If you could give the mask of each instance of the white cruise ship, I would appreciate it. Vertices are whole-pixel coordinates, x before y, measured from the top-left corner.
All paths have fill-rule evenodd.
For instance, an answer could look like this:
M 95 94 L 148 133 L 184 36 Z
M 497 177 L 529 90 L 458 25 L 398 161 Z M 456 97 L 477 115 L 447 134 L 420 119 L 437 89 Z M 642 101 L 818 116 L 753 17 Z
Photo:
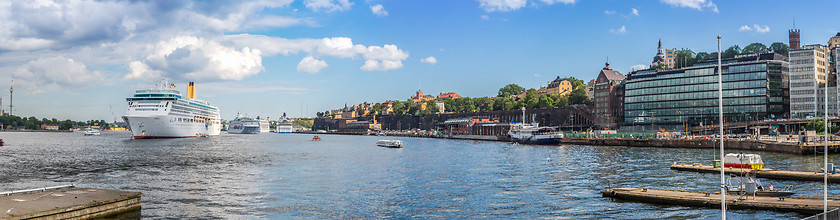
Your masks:
M 278 133 L 292 133 L 293 131 L 293 125 L 291 121 L 287 118 L 285 113 L 283 113 L 283 117 L 276 123 L 276 129 Z
M 260 119 L 258 115 L 257 119 L 259 122 L 259 132 L 263 133 L 267 133 L 271 131 L 270 130 L 269 118 L 261 119 Z
M 261 123 L 257 120 L 243 116 L 241 113 L 237 113 L 236 118 L 229 123 L 228 129 L 228 133 L 235 134 L 255 134 L 260 132 Z
M 174 89 L 174 85 L 162 80 L 158 88 L 137 90 L 132 97 L 127 98 L 128 110 L 122 117 L 127 124 L 132 134 L 135 139 L 156 138 L 179 138 L 213 136 L 219 135 L 221 131 L 221 122 L 219 109 L 208 102 L 196 98 L 194 82 L 190 82 L 187 88 L 187 97 L 182 97 L 180 92 Z

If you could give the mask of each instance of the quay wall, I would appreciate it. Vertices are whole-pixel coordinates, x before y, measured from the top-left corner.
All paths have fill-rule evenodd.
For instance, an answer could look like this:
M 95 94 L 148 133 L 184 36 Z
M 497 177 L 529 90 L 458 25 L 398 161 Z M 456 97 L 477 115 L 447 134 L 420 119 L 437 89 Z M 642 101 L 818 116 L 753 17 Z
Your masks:
M 563 139 L 564 144 L 594 145 L 607 146 L 649 147 L 684 148 L 720 148 L 719 140 L 715 139 L 641 139 L 619 138 L 570 138 Z M 742 140 L 725 140 L 724 147 L 728 149 L 775 152 L 806 155 L 814 153 L 814 145 L 802 145 L 794 143 L 790 143 L 766 141 L 744 139 Z M 840 153 L 840 146 L 836 145 L 829 145 L 829 153 Z M 821 145 L 817 149 L 818 152 L 822 152 Z

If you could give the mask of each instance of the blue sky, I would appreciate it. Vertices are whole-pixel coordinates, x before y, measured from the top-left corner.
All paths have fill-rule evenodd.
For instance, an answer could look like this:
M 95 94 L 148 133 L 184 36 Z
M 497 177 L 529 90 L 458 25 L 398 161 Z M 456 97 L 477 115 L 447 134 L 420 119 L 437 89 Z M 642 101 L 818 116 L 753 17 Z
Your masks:
M 787 42 L 787 30 L 792 28 L 794 16 L 804 44 L 824 44 L 840 30 L 840 24 L 831 21 L 840 3 L 836 1 L 720 1 L 698 0 L 625 1 L 553 0 L 431 0 L 417 1 L 395 0 L 325 0 L 229 1 L 45 1 L 8 1 L 0 4 L 0 78 L 0 88 L 8 88 L 14 79 L 16 115 L 78 120 L 99 119 L 111 120 L 126 112 L 125 100 L 135 89 L 150 88 L 161 78 L 169 78 L 183 93 L 187 81 L 196 81 L 199 97 L 220 107 L 223 118 L 233 118 L 237 111 L 256 116 L 280 117 L 284 112 L 291 116 L 314 116 L 315 112 L 338 108 L 348 104 L 406 99 L 419 89 L 428 94 L 453 92 L 472 97 L 493 96 L 500 87 L 510 83 L 536 88 L 557 77 L 575 77 L 587 81 L 596 77 L 608 56 L 612 67 L 625 74 L 634 66 L 649 64 L 656 52 L 656 43 L 660 35 L 664 48 L 687 48 L 697 51 L 716 51 L 715 35 L 722 34 L 724 48 L 736 44 Z M 5 91 L 2 96 L 4 112 L 8 110 L 9 97 Z

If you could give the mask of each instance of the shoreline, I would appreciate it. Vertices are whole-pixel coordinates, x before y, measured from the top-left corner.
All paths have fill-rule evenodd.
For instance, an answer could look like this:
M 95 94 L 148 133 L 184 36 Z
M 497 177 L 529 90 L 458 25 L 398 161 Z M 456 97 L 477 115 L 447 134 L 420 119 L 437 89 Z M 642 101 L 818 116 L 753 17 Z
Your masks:
M 716 149 L 720 146 L 718 139 L 643 139 L 621 138 L 583 138 L 567 137 L 558 145 L 583 145 L 606 146 L 646 147 L 669 148 L 685 148 Z M 772 152 L 805 155 L 811 154 L 815 151 L 822 152 L 819 148 L 815 150 L 814 146 L 804 144 L 756 140 L 748 139 L 728 139 L 724 141 L 726 149 L 748 150 L 755 151 Z M 294 132 L 300 134 L 310 134 L 317 135 L 321 134 L 383 136 L 427 138 L 450 139 L 486 141 L 511 142 L 507 136 L 465 135 L 442 136 L 413 134 L 402 134 L 390 133 L 374 134 L 343 132 L 334 132 L 322 133 L 307 131 L 309 132 Z M 834 154 L 840 154 L 840 145 L 834 144 L 829 146 L 829 153 Z

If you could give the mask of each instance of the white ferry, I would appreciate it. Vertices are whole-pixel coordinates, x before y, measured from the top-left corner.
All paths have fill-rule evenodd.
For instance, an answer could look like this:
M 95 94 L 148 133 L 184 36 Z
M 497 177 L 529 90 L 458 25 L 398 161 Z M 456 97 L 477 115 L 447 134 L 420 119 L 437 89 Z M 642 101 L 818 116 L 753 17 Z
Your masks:
M 561 132 L 551 127 L 542 127 L 531 125 L 519 125 L 508 131 L 512 141 L 516 143 L 531 144 L 535 144 L 554 145 L 559 144 L 562 140 L 564 136 Z
M 381 147 L 396 148 L 402 148 L 403 144 L 400 140 L 379 140 L 376 144 Z
M 558 144 L 562 141 L 564 134 L 552 127 L 540 127 L 538 123 L 533 123 L 527 126 L 524 122 L 516 125 L 508 132 L 512 142 L 527 144 L 535 144 L 554 145 Z M 523 122 L 525 118 L 525 107 L 522 107 L 522 116 Z
M 235 134 L 256 134 L 260 132 L 261 125 L 260 121 L 250 118 L 244 116 L 238 112 L 236 118 L 229 123 L 228 133 Z
M 219 109 L 208 102 L 196 98 L 194 82 L 190 82 L 187 88 L 187 97 L 182 97 L 180 92 L 174 89 L 174 85 L 162 80 L 158 88 L 137 90 L 133 97 L 126 98 L 128 106 L 127 112 L 122 117 L 127 124 L 132 134 L 135 139 L 156 138 L 180 138 L 195 137 L 218 136 L 221 131 L 221 122 Z

